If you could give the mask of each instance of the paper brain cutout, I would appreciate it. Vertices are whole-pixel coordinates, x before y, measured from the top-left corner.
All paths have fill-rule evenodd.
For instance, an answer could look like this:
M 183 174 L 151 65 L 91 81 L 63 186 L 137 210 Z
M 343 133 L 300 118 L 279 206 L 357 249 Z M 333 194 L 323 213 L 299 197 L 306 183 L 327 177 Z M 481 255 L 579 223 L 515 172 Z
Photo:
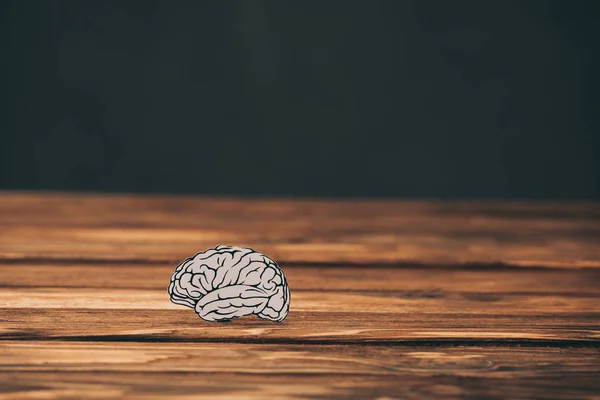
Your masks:
M 172 275 L 168 290 L 173 303 L 193 308 L 200 317 L 207 321 L 224 321 L 252 314 L 264 319 L 279 322 L 283 321 L 288 314 L 290 305 L 290 293 L 284 273 L 273 260 L 261 253 L 248 248 L 218 245 L 215 249 L 209 249 L 181 262 Z

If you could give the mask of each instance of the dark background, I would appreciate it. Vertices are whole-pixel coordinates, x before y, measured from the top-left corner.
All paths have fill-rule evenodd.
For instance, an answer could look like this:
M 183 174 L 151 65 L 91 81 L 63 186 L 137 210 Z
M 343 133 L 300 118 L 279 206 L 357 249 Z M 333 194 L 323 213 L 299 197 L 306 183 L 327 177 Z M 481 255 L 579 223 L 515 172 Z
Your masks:
M 0 2 L 0 113 L 0 189 L 49 189 L 98 191 L 200 193 L 241 195 L 455 197 L 599 198 L 598 177 L 600 65 L 597 52 L 600 29 L 597 1 L 321 1 L 299 2 L 265 1 L 48 1 L 4 0 Z

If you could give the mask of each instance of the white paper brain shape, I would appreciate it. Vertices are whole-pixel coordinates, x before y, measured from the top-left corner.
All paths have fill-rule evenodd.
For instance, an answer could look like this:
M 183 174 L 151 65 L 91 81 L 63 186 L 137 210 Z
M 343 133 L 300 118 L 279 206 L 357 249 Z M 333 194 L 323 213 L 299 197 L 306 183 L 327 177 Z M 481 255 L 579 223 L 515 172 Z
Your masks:
M 261 253 L 248 248 L 219 245 L 215 248 L 204 251 L 180 263 L 172 275 L 168 290 L 173 303 L 193 308 L 200 317 L 207 321 L 224 321 L 252 314 L 264 319 L 280 322 L 286 318 L 290 307 L 290 292 L 284 273 L 273 260 Z

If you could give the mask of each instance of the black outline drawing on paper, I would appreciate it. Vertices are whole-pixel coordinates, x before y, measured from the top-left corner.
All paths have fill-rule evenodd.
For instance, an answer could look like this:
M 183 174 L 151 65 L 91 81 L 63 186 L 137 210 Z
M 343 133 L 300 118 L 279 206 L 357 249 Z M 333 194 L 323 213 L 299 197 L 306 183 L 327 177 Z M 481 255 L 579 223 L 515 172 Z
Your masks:
M 284 274 L 275 261 L 261 253 L 249 248 L 220 245 L 213 249 L 209 249 L 181 262 L 172 275 L 168 290 L 172 303 L 183 305 L 194 309 L 201 319 L 208 321 L 226 321 L 248 315 L 254 314 L 263 319 L 278 322 L 283 321 L 288 314 L 290 306 L 290 291 Z

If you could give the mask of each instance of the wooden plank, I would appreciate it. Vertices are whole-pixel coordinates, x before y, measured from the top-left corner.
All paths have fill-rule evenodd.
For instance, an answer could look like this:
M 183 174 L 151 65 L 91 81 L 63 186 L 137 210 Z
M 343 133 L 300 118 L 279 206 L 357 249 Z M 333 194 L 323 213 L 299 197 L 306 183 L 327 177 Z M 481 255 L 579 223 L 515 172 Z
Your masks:
M 104 196 L 76 194 L 44 194 L 2 193 L 0 197 L 0 260 L 30 260 L 35 259 L 133 261 L 139 260 L 174 263 L 199 251 L 220 243 L 250 246 L 264 252 L 281 262 L 360 263 L 411 263 L 441 265 L 501 263 L 522 266 L 577 267 L 600 267 L 600 205 L 592 203 L 504 202 L 434 202 L 368 201 L 255 200 L 216 199 L 192 197 Z
M 600 269 L 562 269 L 496 268 L 492 269 L 472 268 L 435 268 L 405 267 L 401 268 L 344 266 L 329 268 L 325 266 L 298 265 L 282 266 L 289 284 L 294 292 L 301 290 L 340 291 L 358 291 L 403 292 L 408 297 L 447 297 L 457 293 L 484 293 L 532 294 L 551 294 L 585 296 L 600 295 Z M 0 287 L 9 288 L 46 287 L 101 288 L 109 289 L 128 288 L 165 290 L 176 265 L 126 264 L 55 263 L 42 261 L 35 263 L 0 264 Z
M 59 373 L 45 372 L 14 372 L 0 373 L 0 384 L 3 399 L 89 399 L 216 399 L 220 398 L 237 400 L 260 399 L 376 399 L 380 400 L 395 399 L 459 399 L 463 398 L 484 399 L 584 399 L 597 400 L 598 386 L 598 374 L 594 372 L 572 374 L 566 371 L 562 373 L 550 373 L 536 377 L 518 376 L 507 379 L 496 377 L 468 377 L 448 375 L 442 373 L 428 374 L 417 372 L 407 372 L 392 376 L 363 376 L 295 374 L 291 375 L 279 374 L 266 375 L 256 374 L 234 374 L 225 372 L 210 374 L 188 372 L 182 373 L 158 373 L 146 372 L 140 373 L 82 372 Z
M 483 312 L 483 304 L 479 312 L 458 309 L 437 313 L 433 307 L 424 312 L 417 307 L 401 312 L 352 312 L 350 308 L 330 312 L 294 310 L 282 324 L 270 323 L 251 317 L 224 323 L 207 323 L 198 318 L 192 309 L 175 310 L 71 308 L 1 308 L 0 339 L 37 339 L 107 341 L 198 341 L 264 343 L 341 343 L 422 344 L 433 345 L 441 343 L 451 344 L 480 343 L 517 343 L 523 345 L 563 345 L 600 346 L 600 313 L 587 311 L 564 313 L 550 311 L 537 313 L 526 312 L 521 314 L 519 305 L 500 311 Z
M 594 346 L 600 339 L 599 273 L 596 269 L 580 270 L 533 269 L 516 268 L 507 270 L 379 268 L 350 267 L 346 268 L 292 267 L 285 269 L 292 289 L 292 307 L 290 315 L 283 324 L 270 324 L 254 318 L 246 318 L 226 324 L 211 324 L 200 320 L 193 311 L 170 303 L 166 288 L 173 267 L 137 265 L 3 265 L 0 270 L 0 338 L 49 338 L 68 340 L 79 337 L 101 340 L 223 341 L 298 342 L 432 342 L 447 341 L 457 343 L 480 341 L 535 343 L 559 343 L 564 340 Z
M 301 312 L 335 312 L 349 309 L 357 313 L 401 313 L 412 312 L 450 314 L 462 311 L 472 314 L 486 314 L 501 313 L 518 306 L 519 315 L 536 314 L 555 314 L 576 313 L 584 310 L 590 313 L 600 313 L 600 303 L 596 296 L 557 295 L 551 294 L 541 296 L 506 293 L 497 294 L 457 293 L 446 295 L 415 294 L 400 292 L 379 292 L 297 291 L 293 295 L 293 310 Z M 6 288 L 0 292 L 0 307 L 9 308 L 44 308 L 75 309 L 129 309 L 180 310 L 181 306 L 171 303 L 166 290 L 114 289 L 84 288 Z
M 316 374 L 373 375 L 394 375 L 400 372 L 419 370 L 425 372 L 443 371 L 462 376 L 482 375 L 491 372 L 506 378 L 517 375 L 534 375 L 568 370 L 575 373 L 590 372 L 599 367 L 600 348 L 567 348 L 542 351 L 530 348 L 513 348 L 507 352 L 505 347 L 415 347 L 336 345 L 323 346 L 317 345 L 210 343 L 110 343 L 23 341 L 0 341 L 0 372 L 27 371 L 33 372 L 54 371 L 72 372 L 76 371 L 149 372 L 166 371 L 216 373 L 224 371 L 235 373 L 272 374 L 300 374 L 308 372 Z
M 87 343 L 0 342 L 0 385 L 4 399 L 81 397 L 90 398 L 209 398 L 219 397 L 237 399 L 260 398 L 279 398 L 286 399 L 319 398 L 522 398 L 595 399 L 600 387 L 598 376 L 599 349 L 537 349 L 473 347 L 414 347 L 282 345 L 132 343 L 91 344 Z

